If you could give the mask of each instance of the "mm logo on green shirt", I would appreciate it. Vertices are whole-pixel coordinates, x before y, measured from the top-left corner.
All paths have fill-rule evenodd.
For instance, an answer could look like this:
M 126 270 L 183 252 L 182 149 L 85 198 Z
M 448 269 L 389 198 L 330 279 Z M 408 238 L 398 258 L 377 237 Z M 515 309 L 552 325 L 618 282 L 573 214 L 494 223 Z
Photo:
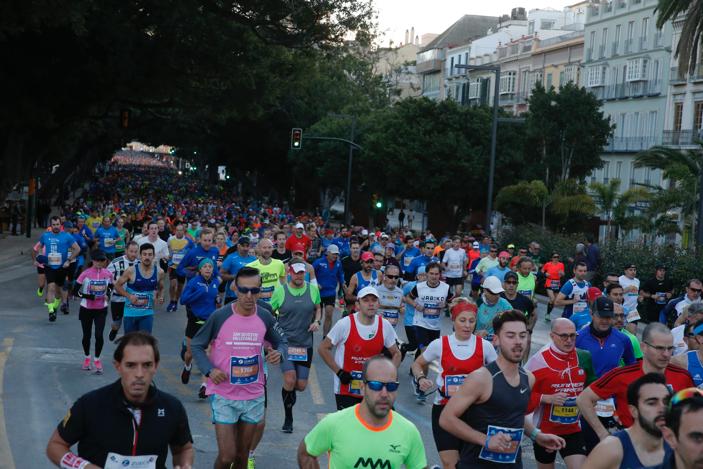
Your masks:
M 370 458 L 366 458 L 360 457 L 354 466 L 354 468 L 360 468 L 383 469 L 393 469 L 389 460 L 384 460 L 378 459 L 375 461 Z

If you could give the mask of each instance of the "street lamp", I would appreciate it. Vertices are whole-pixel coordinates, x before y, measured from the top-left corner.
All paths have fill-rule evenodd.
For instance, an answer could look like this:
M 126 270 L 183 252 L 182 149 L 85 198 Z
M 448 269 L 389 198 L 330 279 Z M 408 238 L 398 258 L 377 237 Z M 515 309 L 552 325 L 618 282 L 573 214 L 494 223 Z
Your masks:
M 491 71 L 495 73 L 492 128 L 489 170 L 488 190 L 486 212 L 486 224 L 485 229 L 489 235 L 491 232 L 492 203 L 493 195 L 494 178 L 496 155 L 496 142 L 498 118 L 499 87 L 500 77 L 500 65 L 478 65 L 458 64 L 454 66 L 459 69 L 486 71 Z

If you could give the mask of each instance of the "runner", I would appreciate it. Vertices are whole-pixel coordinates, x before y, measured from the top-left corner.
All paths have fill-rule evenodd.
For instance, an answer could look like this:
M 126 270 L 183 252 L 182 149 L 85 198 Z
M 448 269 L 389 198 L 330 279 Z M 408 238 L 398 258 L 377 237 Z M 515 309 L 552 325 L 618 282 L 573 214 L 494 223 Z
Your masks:
M 694 382 L 697 387 L 703 387 L 703 350 L 700 345 L 703 341 L 703 321 L 700 320 L 690 327 L 690 339 L 688 343 L 695 342 L 696 347 L 682 354 L 672 357 L 672 363 L 688 370 Z
M 508 264 L 510 257 L 509 253 L 506 251 L 501 251 L 498 256 L 498 265 L 492 267 L 486 272 L 485 277 L 493 276 L 498 278 L 502 283 L 507 273 L 511 272 L 510 267 L 509 269 Z
M 142 332 L 133 332 L 122 337 L 114 353 L 114 364 L 120 379 L 113 383 L 84 395 L 76 401 L 51 436 L 45 452 L 52 463 L 61 468 L 120 467 L 139 467 L 165 469 L 169 447 L 174 467 L 193 468 L 194 450 L 185 408 L 177 398 L 158 389 L 152 383 L 159 364 L 160 357 L 156 339 Z M 78 443 L 78 454 L 71 452 L 70 447 Z
M 534 296 L 536 287 L 536 276 L 534 273 L 534 261 L 528 257 L 523 257 L 518 262 L 516 268 L 516 272 L 518 275 L 518 284 L 517 291 L 531 300 L 534 300 Z
M 477 306 L 465 298 L 459 297 L 450 308 L 454 333 L 432 341 L 411 367 L 414 377 L 414 386 L 427 395 L 434 385 L 427 375 L 430 362 L 439 365 L 435 383 L 437 390 L 432 410 L 432 428 L 435 444 L 444 468 L 454 468 L 457 464 L 462 443 L 458 438 L 439 427 L 440 415 L 446 403 L 463 383 L 468 374 L 485 365 L 496 360 L 497 356 L 494 348 L 489 342 L 473 334 L 476 326 Z
M 451 248 L 446 250 L 442 259 L 442 264 L 447 284 L 453 289 L 453 293 L 455 297 L 461 296 L 465 279 L 467 275 L 467 268 L 468 260 L 465 251 L 460 247 L 461 239 L 459 236 L 453 236 L 452 241 Z
M 279 260 L 285 264 L 289 262 L 291 258 L 291 253 L 286 247 L 286 234 L 281 231 L 277 231 L 274 236 L 275 248 L 272 254 L 272 257 Z
M 56 321 L 56 310 L 60 304 L 65 315 L 68 311 L 68 292 L 64 290 L 59 291 L 63 286 L 66 279 L 67 270 L 71 264 L 79 255 L 81 249 L 71 234 L 61 231 L 61 220 L 57 215 L 50 218 L 51 230 L 43 233 L 39 241 L 39 251 L 46 250 L 45 260 L 41 256 L 40 263 L 45 264 L 45 273 L 48 286 L 46 301 L 50 322 Z
M 187 321 L 185 332 L 185 351 L 183 355 L 184 367 L 181 373 L 181 380 L 183 384 L 188 384 L 190 378 L 192 363 L 192 351 L 191 342 L 194 336 L 217 307 L 216 300 L 218 293 L 220 280 L 215 274 L 215 265 L 211 258 L 205 257 L 200 262 L 198 269 L 199 274 L 190 279 L 186 285 L 180 298 L 180 302 L 186 307 Z M 206 384 L 204 378 L 198 394 L 201 399 L 206 398 L 205 388 Z
M 394 265 L 387 265 L 385 271 L 382 284 L 375 288 L 379 295 L 379 307 L 378 312 L 384 318 L 395 328 L 399 321 L 400 315 L 403 311 L 403 291 L 397 286 L 400 276 L 400 270 L 398 266 Z
M 583 469 L 610 469 L 650 467 L 661 463 L 668 448 L 662 437 L 662 429 L 665 424 L 665 418 L 666 408 L 670 393 L 663 375 L 655 373 L 648 373 L 637 379 L 628 386 L 627 393 L 628 404 L 634 418 L 633 424 L 630 428 L 616 432 L 612 436 L 608 436 L 595 447 L 584 464 Z
M 405 243 L 403 248 L 397 256 L 403 272 L 404 278 L 407 281 L 414 281 L 415 277 L 410 274 L 407 270 L 415 258 L 421 255 L 421 251 L 415 244 L 416 241 L 411 232 L 405 236 Z
M 486 339 L 490 342 L 493 338 L 494 334 L 493 325 L 493 319 L 499 314 L 513 309 L 509 301 L 501 297 L 504 290 L 499 279 L 491 276 L 485 279 L 482 286 L 483 291 L 477 303 L 478 309 L 476 331 L 476 335 Z
M 639 298 L 640 282 L 638 278 L 636 278 L 637 269 L 635 265 L 631 263 L 624 266 L 624 274 L 619 277 L 618 282 L 623 287 L 625 295 L 623 306 L 628 310 L 632 310 L 637 309 Z
M 415 312 L 414 303 L 404 302 L 404 328 L 406 335 L 406 342 L 402 343 L 400 347 L 401 353 L 401 359 L 402 361 L 407 353 L 408 352 L 416 351 L 418 346 L 415 331 L 414 320 Z M 405 283 L 402 290 L 404 297 L 407 297 L 411 291 L 415 288 L 418 282 L 426 282 L 426 276 L 425 267 L 423 266 L 417 270 L 417 280 Z
M 304 233 L 305 227 L 302 223 L 298 222 L 295 226 L 294 232 L 287 240 L 285 245 L 286 249 L 292 252 L 298 250 L 302 252 L 305 260 L 306 259 L 306 255 L 312 247 L 312 240 Z
M 577 403 L 583 417 L 593 430 L 599 440 L 603 440 L 610 433 L 599 419 L 596 412 L 596 404 L 599 400 L 608 399 L 614 396 L 616 414 L 623 427 L 628 428 L 633 425 L 633 418 L 627 405 L 627 385 L 647 373 L 656 373 L 664 375 L 667 383 L 675 392 L 693 386 L 693 381 L 687 370 L 670 363 L 673 349 L 673 337 L 669 329 L 659 323 L 651 323 L 643 331 L 642 340 L 644 357 L 642 361 L 620 368 L 614 369 L 605 374 L 587 388 L 577 399 Z
M 144 243 L 139 248 L 140 259 L 138 263 L 128 268 L 115 284 L 115 291 L 126 298 L 126 302 L 124 310 L 124 333 L 140 330 L 151 333 L 153 328 L 154 308 L 154 303 L 164 304 L 163 292 L 164 286 L 163 281 L 164 273 L 159 266 L 155 264 L 154 247 L 149 243 Z
M 120 237 L 118 230 L 112 224 L 109 216 L 104 216 L 102 219 L 102 224 L 95 231 L 94 235 L 98 245 L 97 247 L 106 255 L 109 260 L 112 260 L 115 256 L 117 242 Z
M 415 257 L 405 271 L 406 279 L 409 278 L 411 279 L 415 277 L 419 267 L 424 266 L 432 262 L 438 262 L 437 258 L 432 256 L 436 243 L 434 239 L 429 239 L 423 242 L 420 242 L 420 246 L 422 251 L 422 255 Z
M 667 325 L 668 327 L 673 328 L 678 319 L 682 316 L 687 307 L 695 303 L 701 303 L 701 293 L 703 290 L 703 282 L 696 278 L 693 278 L 688 281 L 686 285 L 686 292 L 680 296 L 669 301 L 660 314 L 659 322 Z
M 386 320 L 377 314 L 379 303 L 379 294 L 373 286 L 367 286 L 358 292 L 357 301 L 358 312 L 342 318 L 335 324 L 319 346 L 318 352 L 327 366 L 335 373 L 334 382 L 335 399 L 338 410 L 353 406 L 360 402 L 362 397 L 362 364 L 370 358 L 381 354 L 385 347 L 392 356 L 393 363 L 397 368 L 400 363 L 400 353 L 396 345 L 397 339 L 393 326 Z M 335 348 L 334 354 L 331 350 Z
M 565 269 L 564 264 L 560 261 L 560 257 L 559 253 L 555 252 L 552 255 L 550 262 L 544 264 L 541 271 L 546 275 L 545 285 L 544 285 L 548 295 L 548 300 L 547 311 L 545 317 L 545 321 L 550 322 L 550 314 L 554 307 L 556 298 L 561 288 L 561 279 L 565 274 Z
M 520 366 L 528 338 L 525 315 L 518 311 L 508 311 L 494 318 L 493 328 L 496 334 L 495 343 L 498 347 L 498 358 L 493 362 L 469 374 L 462 385 L 447 403 L 439 418 L 440 427 L 463 441 L 457 469 L 466 469 L 496 467 L 513 467 L 522 468 L 520 442 L 525 432 L 538 444 L 552 451 L 564 448 L 565 441 L 557 436 L 541 432 L 524 416 L 529 412 L 530 391 L 536 378 Z
M 287 354 L 281 364 L 281 369 L 283 373 L 283 386 L 281 391 L 285 414 L 285 419 L 282 429 L 283 433 L 293 433 L 293 407 L 297 400 L 296 391 L 303 392 L 306 388 L 313 356 L 313 333 L 319 329 L 321 316 L 321 301 L 320 292 L 317 287 L 305 281 L 305 266 L 304 261 L 291 261 L 289 268 L 290 280 L 275 289 L 270 303 L 273 310 L 278 312 L 278 323 L 288 341 L 288 347 Z
M 317 458 L 324 453 L 328 453 L 330 469 L 343 469 L 355 467 L 365 467 L 423 469 L 428 467 L 424 448 L 420 434 L 415 425 L 392 409 L 397 396 L 398 382 L 397 369 L 391 361 L 382 357 L 374 357 L 365 362 L 361 373 L 360 392 L 363 398 L 357 405 L 328 415 L 309 432 L 301 443 L 298 450 L 298 463 L 301 468 L 319 468 Z
M 236 273 L 232 288 L 237 288 L 237 300 L 215 311 L 208 319 L 191 341 L 193 356 L 199 369 L 208 378 L 206 394 L 211 397 L 212 420 L 214 424 L 218 447 L 218 454 L 214 467 L 218 469 L 243 469 L 247 467 L 251 445 L 257 425 L 264 418 L 265 408 L 264 341 L 271 344 L 265 359 L 272 364 L 278 364 L 288 348 L 286 338 L 273 317 L 266 309 L 257 305 L 262 283 L 258 269 L 243 267 Z M 210 346 L 210 353 L 205 352 Z
M 321 299 L 324 310 L 323 337 L 326 336 L 332 326 L 333 315 L 338 292 L 343 293 L 345 287 L 344 274 L 341 262 L 338 260 L 339 256 L 339 250 L 338 246 L 334 244 L 330 244 L 327 248 L 325 256 L 318 259 L 313 263 L 313 267 L 320 291 Z
M 346 293 L 346 300 L 353 305 L 357 298 L 358 292 L 367 286 L 377 287 L 381 282 L 381 274 L 373 269 L 374 255 L 367 251 L 361 254 L 362 269 L 354 274 L 349 281 Z
M 478 263 L 475 268 L 475 272 L 481 276 L 486 279 L 488 270 L 499 265 L 498 254 L 498 248 L 495 244 L 491 244 L 488 251 L 486 256 L 482 258 Z
M 641 351 L 640 343 L 636 335 L 629 331 L 626 326 L 628 313 L 625 310 L 623 305 L 624 295 L 623 288 L 619 285 L 610 285 L 606 290 L 605 294 L 613 303 L 614 308 L 613 321 L 613 327 L 628 337 L 632 345 L 634 356 L 636 360 L 640 360 L 644 357 Z M 636 324 L 628 324 L 631 325 L 635 325 L 634 329 L 636 333 Z
M 655 275 L 643 283 L 640 293 L 642 295 L 646 313 L 645 319 L 649 322 L 654 322 L 659 321 L 659 316 L 661 312 L 672 297 L 673 289 L 673 283 L 671 279 L 666 277 L 667 267 L 661 263 L 657 263 L 655 267 Z
M 587 273 L 587 267 L 585 262 L 577 262 L 573 268 L 574 277 L 566 282 L 557 295 L 554 302 L 554 306 L 563 306 L 562 317 L 571 319 L 578 331 L 590 321 L 590 313 L 588 301 L 588 290 L 591 286 L 589 282 L 585 280 Z
M 442 311 L 453 298 L 448 285 L 440 280 L 440 266 L 436 261 L 425 265 L 427 280 L 423 282 L 418 282 L 414 288 L 405 297 L 405 302 L 413 306 L 415 310 L 414 319 L 414 331 L 418 346 L 416 353 L 416 359 L 432 341 L 439 338 L 441 326 L 440 321 Z M 417 397 L 422 400 L 422 395 Z
M 194 245 L 190 239 L 185 236 L 185 229 L 184 225 L 179 223 L 176 227 L 174 235 L 170 237 L 167 243 L 169 250 L 168 272 L 169 280 L 169 296 L 170 302 L 166 309 L 167 312 L 175 312 L 178 308 L 178 302 L 185 284 L 186 276 L 178 273 L 178 267 L 186 254 Z
M 115 221 L 115 227 L 117 231 L 118 236 L 115 242 L 115 249 L 114 258 L 119 257 L 125 255 L 126 246 L 130 241 L 130 232 L 124 226 L 124 219 L 120 216 L 118 216 Z
M 527 318 L 527 325 L 528 331 L 531 335 L 535 325 L 537 317 L 535 313 L 535 303 L 525 296 L 517 292 L 518 276 L 516 273 L 511 271 L 506 274 L 502 285 L 505 292 L 501 293 L 501 297 L 508 301 L 513 309 L 518 310 L 523 312 Z M 530 343 L 528 343 L 526 356 L 529 356 Z
M 284 265 L 280 260 L 272 259 L 273 245 L 270 239 L 262 239 L 258 245 L 258 250 L 259 254 L 256 260 L 247 264 L 247 267 L 251 267 L 259 271 L 261 280 L 261 293 L 259 297 L 264 301 L 269 302 L 274 290 L 277 285 L 286 283 L 286 270 Z
M 225 259 L 220 269 L 220 275 L 224 282 L 228 282 L 225 291 L 225 303 L 228 303 L 236 299 L 236 289 L 231 287 L 231 283 L 240 269 L 250 263 L 256 261 L 256 257 L 249 254 L 250 242 L 249 237 L 243 236 L 238 239 L 237 246 L 237 252 L 229 255 Z
M 177 270 L 177 274 L 188 279 L 193 278 L 197 273 L 200 263 L 203 259 L 208 258 L 212 260 L 214 265 L 217 265 L 217 260 L 219 256 L 219 250 L 213 244 L 213 232 L 210 228 L 206 228 L 201 231 L 198 244 L 194 247 L 188 250 L 182 260 L 178 263 Z
M 104 331 L 107 313 L 108 300 L 113 279 L 112 272 L 106 269 L 107 257 L 101 250 L 91 251 L 92 266 L 81 273 L 74 287 L 73 294 L 81 298 L 79 316 L 83 332 L 82 344 L 85 355 L 82 367 L 83 370 L 91 370 L 90 344 L 93 325 L 95 325 L 95 353 L 93 357 L 93 363 L 97 374 L 103 374 L 103 368 L 100 358 L 104 343 Z
M 665 419 L 666 424 L 663 428 L 663 435 L 666 441 L 673 450 L 669 455 L 665 455 L 665 461 L 654 469 L 696 469 L 700 467 L 703 457 L 700 441 L 700 431 L 703 426 L 703 396 L 700 389 L 690 388 L 678 392 L 670 399 Z
M 542 431 L 560 436 L 567 443 L 559 452 L 569 469 L 579 469 L 586 458 L 586 449 L 580 425 L 576 397 L 583 391 L 587 376 L 580 355 L 576 349 L 575 342 L 577 334 L 573 322 L 565 318 L 557 318 L 552 325 L 550 336 L 551 341 L 528 360 L 524 368 L 533 373 L 535 381 L 531 393 L 531 407 L 537 406 L 533 419 L 533 424 Z M 553 469 L 557 452 L 549 452 L 539 445 L 535 445 L 534 450 L 539 469 Z
M 121 276 L 125 273 L 127 269 L 135 265 L 138 261 L 137 257 L 139 248 L 137 242 L 131 241 L 127 244 L 124 256 L 117 257 L 111 261 L 107 268 L 113 274 L 113 284 L 115 284 Z M 115 291 L 114 291 L 110 298 L 110 307 L 112 322 L 111 329 L 108 337 L 110 341 L 114 341 L 121 326 L 124 314 L 124 310 L 126 298 Z

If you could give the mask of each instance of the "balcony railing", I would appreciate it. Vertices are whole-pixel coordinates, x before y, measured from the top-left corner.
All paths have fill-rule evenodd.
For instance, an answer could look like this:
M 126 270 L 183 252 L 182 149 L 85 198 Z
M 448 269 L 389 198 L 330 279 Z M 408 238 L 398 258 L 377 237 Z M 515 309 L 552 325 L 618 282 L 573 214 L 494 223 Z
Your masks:
M 649 136 L 640 136 L 636 137 L 611 137 L 608 143 L 604 146 L 603 151 L 608 152 L 634 152 L 646 150 L 655 145 L 656 141 L 655 137 Z
M 632 52 L 632 49 L 633 39 L 626 39 L 624 43 L 624 53 L 626 54 Z
M 591 48 L 587 48 L 586 51 L 585 57 L 585 61 L 591 61 L 592 59 L 592 55 L 593 49 Z
M 598 57 L 600 58 L 604 58 L 605 56 L 605 45 L 603 44 L 599 46 L 599 50 Z
M 686 77 L 684 73 L 680 72 L 678 67 L 672 67 L 670 73 L 670 83 L 674 85 L 679 84 L 685 84 L 687 80 L 686 81 Z
M 655 33 L 654 38 L 654 47 L 661 47 L 663 44 L 663 36 L 661 31 L 659 31 Z
M 612 48 L 611 55 L 616 56 L 618 55 L 618 50 L 619 46 L 618 42 L 613 42 L 612 44 Z
M 622 83 L 607 85 L 600 88 L 590 88 L 591 93 L 599 99 L 606 100 L 637 98 L 648 96 L 655 96 L 661 94 L 662 90 L 661 81 L 643 81 Z
M 703 81 L 703 64 L 698 64 L 695 69 L 693 75 L 691 75 L 691 80 L 694 81 Z
M 682 130 L 665 130 L 663 134 L 663 145 L 677 146 L 695 145 L 697 140 L 699 140 L 701 131 L 697 131 L 690 129 L 686 129 Z
M 503 106 L 504 105 L 510 105 L 515 104 L 516 100 L 516 98 L 515 94 L 511 93 L 512 94 L 503 94 L 499 96 L 499 105 Z

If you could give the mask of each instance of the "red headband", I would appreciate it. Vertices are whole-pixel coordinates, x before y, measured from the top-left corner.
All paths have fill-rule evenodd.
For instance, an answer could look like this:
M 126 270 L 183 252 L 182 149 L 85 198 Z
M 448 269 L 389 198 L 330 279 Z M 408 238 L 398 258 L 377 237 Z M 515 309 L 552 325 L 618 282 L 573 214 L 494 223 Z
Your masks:
M 450 312 L 452 321 L 454 321 L 459 314 L 466 311 L 470 311 L 476 314 L 477 312 L 477 307 L 475 304 L 463 301 L 451 307 Z

